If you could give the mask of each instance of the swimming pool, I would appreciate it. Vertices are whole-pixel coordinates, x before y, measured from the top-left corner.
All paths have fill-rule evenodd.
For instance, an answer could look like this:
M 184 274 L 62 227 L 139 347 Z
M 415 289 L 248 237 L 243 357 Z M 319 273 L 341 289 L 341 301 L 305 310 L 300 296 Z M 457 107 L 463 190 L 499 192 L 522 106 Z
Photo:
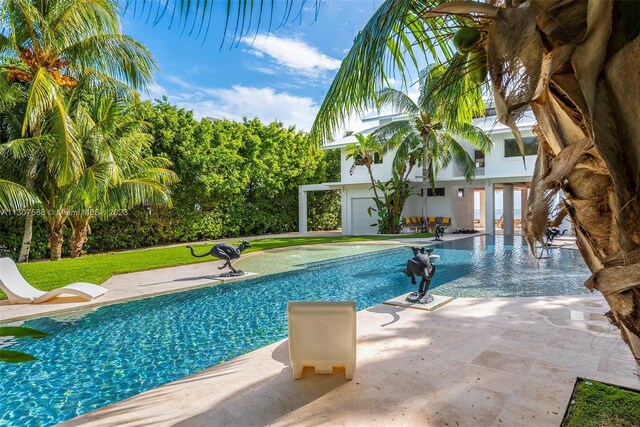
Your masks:
M 0 363 L 0 391 L 3 407 L 0 425 L 40 426 L 54 424 L 194 373 L 286 337 L 286 304 L 288 300 L 355 300 L 358 308 L 363 309 L 414 289 L 401 271 L 411 253 L 408 248 L 383 245 L 328 245 L 323 246 L 281 250 L 248 257 L 238 264 L 241 268 L 269 275 L 243 281 L 193 290 L 26 321 L 25 325 L 49 332 L 52 336 L 39 340 L 26 340 L 10 343 L 12 349 L 27 351 L 38 357 L 38 361 L 20 365 Z M 520 238 L 478 237 L 440 244 L 435 251 L 442 257 L 432 287 L 434 293 L 457 296 L 557 295 L 587 293 L 582 284 L 589 274 L 579 254 L 572 250 L 552 250 L 548 258 L 538 262 L 528 254 Z

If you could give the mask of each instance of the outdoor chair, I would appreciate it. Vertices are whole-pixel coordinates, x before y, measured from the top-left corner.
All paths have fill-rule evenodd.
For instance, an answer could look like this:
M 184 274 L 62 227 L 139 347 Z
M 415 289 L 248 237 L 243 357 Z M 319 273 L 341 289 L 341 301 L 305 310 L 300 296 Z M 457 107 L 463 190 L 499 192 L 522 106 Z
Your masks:
M 338 302 L 300 302 L 290 301 L 288 307 L 289 352 L 294 379 L 301 379 L 304 367 L 313 367 L 316 374 L 332 374 L 334 367 L 344 367 L 346 379 L 352 380 L 356 363 L 356 306 L 354 301 Z
M 25 304 L 45 302 L 58 296 L 65 294 L 73 295 L 89 301 L 106 293 L 108 289 L 94 284 L 80 282 L 72 284 L 46 292 L 37 289 L 30 285 L 23 277 L 19 271 L 14 261 L 10 258 L 0 258 L 0 288 L 8 297 L 9 302 L 12 304 L 21 303 Z

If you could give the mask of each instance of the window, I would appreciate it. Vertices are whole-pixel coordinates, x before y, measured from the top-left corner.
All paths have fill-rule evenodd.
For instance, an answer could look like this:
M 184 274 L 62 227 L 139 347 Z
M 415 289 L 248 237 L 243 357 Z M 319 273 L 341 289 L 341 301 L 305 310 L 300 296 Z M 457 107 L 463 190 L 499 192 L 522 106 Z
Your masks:
M 459 188 L 458 191 L 458 198 L 464 198 L 465 196 L 465 189 L 463 188 Z
M 443 188 L 435 188 L 435 190 L 432 188 L 428 188 L 427 192 L 427 196 L 429 197 L 440 196 L 445 196 L 445 189 Z M 423 193 L 421 189 L 421 191 L 421 196 Z
M 520 157 L 521 153 L 515 138 L 510 139 L 505 139 L 504 143 L 504 157 Z M 525 155 L 536 155 L 538 148 L 538 141 L 536 137 L 523 137 Z
M 477 168 L 481 168 L 485 167 L 485 153 L 479 150 L 475 150 L 475 165 Z
M 373 163 L 376 164 L 381 164 L 383 161 L 383 156 L 382 156 L 377 153 L 374 154 L 374 159 Z M 357 157 L 354 163 L 355 163 L 356 166 L 361 166 L 364 164 L 361 156 L 357 156 Z

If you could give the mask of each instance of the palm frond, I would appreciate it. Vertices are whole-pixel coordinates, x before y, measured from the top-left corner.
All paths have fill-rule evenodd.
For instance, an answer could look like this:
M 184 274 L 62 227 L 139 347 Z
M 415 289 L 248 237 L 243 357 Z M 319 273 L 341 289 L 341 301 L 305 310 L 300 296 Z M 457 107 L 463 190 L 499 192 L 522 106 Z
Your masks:
M 73 58 L 73 62 L 83 67 L 94 69 L 123 81 L 138 89 L 144 89 L 153 80 L 153 73 L 157 66 L 148 48 L 143 44 L 128 36 L 117 34 L 102 34 L 84 38 L 78 42 L 67 47 L 59 55 L 64 58 Z
M 118 14 L 115 2 L 108 0 L 85 0 L 81 1 L 71 0 L 52 1 L 47 13 L 47 20 L 49 24 L 49 29 L 56 46 L 62 49 L 81 40 L 90 34 L 101 34 L 116 33 L 120 32 Z
M 237 46 L 240 40 L 252 33 L 257 34 L 262 31 L 269 33 L 288 22 L 302 19 L 302 14 L 311 9 L 314 14 L 314 20 L 318 15 L 322 0 L 314 0 L 314 5 L 310 8 L 307 0 L 289 0 L 285 1 L 273 0 L 229 0 L 225 2 L 181 0 L 177 2 L 170 0 L 147 1 L 143 0 L 128 0 L 126 5 L 127 10 L 132 12 L 133 16 L 141 18 L 156 25 L 163 21 L 169 21 L 168 28 L 175 28 L 190 37 L 201 38 L 205 41 L 209 34 L 212 24 L 221 30 L 222 35 L 221 48 L 227 43 L 231 46 Z M 217 7 L 221 7 L 221 12 L 217 12 Z
M 138 178 L 136 179 L 128 179 L 123 181 L 118 185 L 110 189 L 108 194 L 111 204 L 123 208 L 128 208 L 136 206 L 162 205 L 167 206 L 171 206 L 171 198 L 165 186 L 153 179 Z
M 44 143 L 48 137 L 44 136 L 39 137 L 21 138 L 15 139 L 0 145 L 0 155 L 5 155 L 9 154 L 16 159 L 29 158 L 33 158 L 42 148 L 43 143 Z
M 357 36 L 351 49 L 344 60 L 321 106 L 310 133 L 311 142 L 319 145 L 333 138 L 333 134 L 353 113 L 362 113 L 375 104 L 376 96 L 385 80 L 395 75 L 396 70 L 403 70 L 401 76 L 405 87 L 408 73 L 412 67 L 416 66 L 419 55 L 424 55 L 427 62 L 426 53 L 430 53 L 435 58 L 447 58 L 452 54 L 447 43 L 441 44 L 437 41 L 443 38 L 445 32 L 442 18 L 423 21 L 420 17 L 423 12 L 437 4 L 439 0 L 387 0 L 379 8 Z M 409 44 L 403 41 L 406 36 L 410 39 Z M 390 44 L 389 39 L 395 39 L 396 43 Z M 407 64 L 407 58 L 415 65 Z M 414 69 L 418 74 L 420 69 Z
M 384 124 L 373 132 L 372 136 L 377 139 L 384 142 L 384 151 L 386 152 L 398 147 L 392 140 L 396 134 L 400 133 L 404 134 L 414 130 L 415 129 L 410 120 L 405 119 L 401 120 L 397 120 Z
M 21 185 L 7 180 L 0 179 L 0 209 L 5 210 L 12 211 L 26 208 L 27 207 L 37 205 L 39 201 L 36 195 Z
M 479 85 L 472 82 L 467 76 L 469 71 L 467 57 L 457 53 L 445 63 L 433 67 L 431 71 L 433 84 L 424 92 L 424 96 L 429 98 L 437 107 L 437 115 L 441 120 L 452 123 L 461 122 L 469 122 L 474 118 L 484 116 L 485 108 L 482 94 L 488 90 L 488 85 Z
M 33 77 L 28 88 L 26 101 L 25 114 L 22 129 L 22 135 L 26 136 L 29 129 L 37 129 L 40 121 L 46 111 L 51 109 L 58 100 L 59 87 L 45 68 L 38 68 Z
M 437 135 L 443 146 L 443 151 L 449 153 L 457 167 L 459 168 L 468 183 L 475 177 L 475 164 L 474 160 L 460 143 L 453 136 L 446 134 Z M 442 166 L 447 167 L 444 163 Z
M 71 118 L 70 118 L 64 105 L 61 100 L 56 100 L 52 109 L 47 115 L 44 129 L 51 139 L 51 143 L 47 145 L 47 153 L 48 167 L 59 186 L 64 186 L 72 183 L 81 175 L 85 164 L 82 147 L 76 137 L 76 133 Z
M 378 96 L 377 101 L 380 107 L 387 106 L 391 106 L 399 112 L 414 116 L 418 114 L 419 110 L 418 105 L 407 95 L 404 92 L 394 89 L 389 88 L 382 91 Z
M 480 128 L 468 122 L 458 122 L 454 123 L 447 123 L 448 127 L 448 132 L 456 135 L 462 138 L 477 148 L 485 153 L 490 152 L 493 148 L 493 142 L 489 136 Z

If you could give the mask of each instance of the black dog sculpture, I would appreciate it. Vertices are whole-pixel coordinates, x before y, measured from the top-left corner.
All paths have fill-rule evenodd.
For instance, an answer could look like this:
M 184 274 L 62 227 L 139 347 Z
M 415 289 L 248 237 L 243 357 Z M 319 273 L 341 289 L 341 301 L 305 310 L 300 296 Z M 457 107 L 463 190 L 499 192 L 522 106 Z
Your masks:
M 199 255 L 195 253 L 191 246 L 185 246 L 191 251 L 191 255 L 195 257 L 200 257 L 213 256 L 226 261 L 225 264 L 217 268 L 220 270 L 224 268 L 230 268 L 232 272 L 228 273 L 229 276 L 240 276 L 244 275 L 244 271 L 236 270 L 232 265 L 233 261 L 239 259 L 243 251 L 251 246 L 250 242 L 246 241 L 242 241 L 240 245 L 236 247 L 226 243 L 221 243 L 216 245 L 207 253 Z
M 566 229 L 561 232 L 559 228 L 557 227 L 547 227 L 545 233 L 546 238 L 546 242 L 547 244 L 553 241 L 556 237 L 561 236 L 565 234 L 567 230 Z
M 407 297 L 408 302 L 415 302 L 428 303 L 434 300 L 433 298 L 428 292 L 430 285 L 436 269 L 435 265 L 431 264 L 430 259 L 433 248 L 425 248 L 411 247 L 414 257 L 408 260 L 404 273 L 411 278 L 411 283 L 415 285 L 416 284 L 416 280 L 415 276 L 420 276 L 422 279 L 419 286 L 418 292 L 412 292 Z
M 438 223 L 435 225 L 434 232 L 435 236 L 434 241 L 442 241 L 441 237 L 443 237 L 444 233 L 444 226 L 441 225 L 443 224 Z

